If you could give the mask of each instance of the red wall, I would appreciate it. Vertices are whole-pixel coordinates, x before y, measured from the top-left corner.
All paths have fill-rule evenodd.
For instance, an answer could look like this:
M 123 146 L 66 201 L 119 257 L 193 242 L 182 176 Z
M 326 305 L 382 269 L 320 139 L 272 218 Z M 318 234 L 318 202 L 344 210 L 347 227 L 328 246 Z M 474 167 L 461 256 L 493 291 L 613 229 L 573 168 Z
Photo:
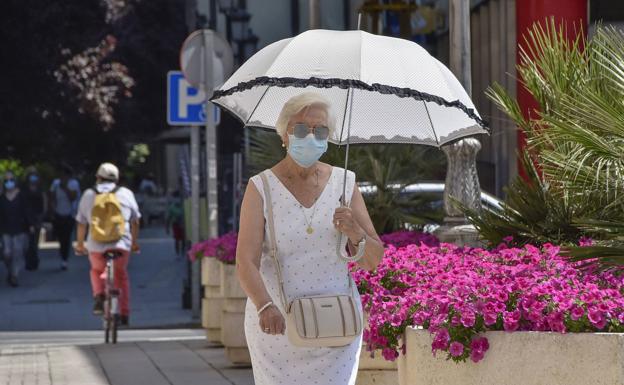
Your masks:
M 562 22 L 567 26 L 568 36 L 571 40 L 579 30 L 579 25 L 582 26 L 582 31 L 587 32 L 588 16 L 588 7 L 587 0 L 516 0 L 516 5 L 517 39 L 518 47 L 525 44 L 524 39 L 524 35 L 529 28 L 536 22 L 542 23 L 549 18 L 554 17 L 556 23 L 560 26 Z M 525 117 L 530 116 L 537 107 L 537 103 L 523 87 L 519 80 L 517 86 L 517 98 Z M 524 133 L 518 130 L 518 148 L 520 152 L 525 148 L 526 144 Z M 518 165 L 520 174 L 526 177 L 526 175 L 519 162 Z M 517 63 L 520 58 L 517 49 Z

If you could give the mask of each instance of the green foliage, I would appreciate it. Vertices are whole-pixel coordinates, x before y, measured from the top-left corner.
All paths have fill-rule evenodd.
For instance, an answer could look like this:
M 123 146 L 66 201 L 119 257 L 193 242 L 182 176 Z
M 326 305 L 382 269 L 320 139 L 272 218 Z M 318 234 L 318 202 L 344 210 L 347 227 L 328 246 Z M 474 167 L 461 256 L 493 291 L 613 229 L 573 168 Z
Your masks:
M 598 26 L 593 37 L 586 41 L 581 32 L 571 41 L 567 40 L 565 27 L 556 27 L 554 20 L 549 20 L 545 25 L 535 24 L 526 37 L 525 48 L 521 49 L 518 70 L 523 85 L 538 102 L 539 110 L 529 111 L 530 119 L 524 117 L 516 100 L 497 83 L 488 90 L 489 97 L 526 133 L 529 155 L 523 154 L 530 179 L 525 183 L 520 178 L 508 187 L 505 211 L 497 215 L 484 214 L 481 218 L 471 213 L 470 218 L 479 229 L 483 237 L 493 243 L 499 242 L 502 235 L 512 235 L 519 243 L 532 242 L 574 243 L 582 236 L 590 236 L 598 241 L 595 248 L 570 249 L 570 253 L 579 258 L 603 256 L 605 265 L 624 262 L 624 227 L 620 225 L 624 220 L 624 95 L 624 33 L 614 28 Z
M 431 203 L 438 198 L 432 195 L 418 194 L 407 195 L 404 191 L 406 186 L 425 180 L 430 180 L 439 175 L 440 171 L 444 169 L 445 162 L 442 152 L 435 148 L 412 145 L 394 145 L 374 145 L 352 146 L 350 152 L 350 168 L 356 172 L 359 181 L 368 183 L 376 188 L 376 193 L 364 196 L 370 216 L 376 229 L 380 233 L 387 233 L 405 228 L 406 223 L 412 230 L 422 230 L 423 225 L 430 223 L 440 223 L 444 217 L 441 207 L 433 207 Z
M 600 236 L 597 232 L 584 229 L 576 222 L 578 218 L 593 217 L 597 218 L 608 217 L 604 211 L 595 204 L 596 194 L 589 193 L 583 196 L 579 196 L 574 199 L 563 199 L 559 190 L 543 179 L 530 158 L 524 153 L 523 164 L 528 179 L 518 178 L 505 189 L 506 197 L 501 211 L 484 211 L 480 213 L 461 207 L 469 220 L 479 232 L 482 238 L 488 241 L 491 247 L 503 243 L 505 237 L 512 236 L 513 240 L 504 242 L 512 245 L 521 246 L 528 243 L 539 245 L 545 243 L 551 243 L 561 245 L 568 245 L 577 244 L 581 237 L 590 235 L 594 237 Z
M 127 158 L 127 162 L 128 166 L 133 167 L 141 166 L 146 163 L 148 156 L 149 158 L 150 152 L 149 145 L 145 143 L 139 143 L 134 145 L 133 145 L 131 150 L 130 150 Z
M 445 165 L 444 155 L 439 150 L 428 147 L 412 145 L 371 145 L 351 145 L 348 168 L 355 172 L 359 182 L 376 187 L 376 193 L 364 196 L 370 216 L 378 233 L 385 233 L 408 227 L 415 230 L 420 229 L 427 223 L 440 223 L 443 217 L 442 209 L 431 205 L 436 197 L 419 194 L 408 195 L 404 193 L 405 186 L 424 180 L 439 179 L 443 172 Z M 273 132 L 254 129 L 250 131 L 250 155 L 249 170 L 252 175 L 271 167 L 283 159 L 286 153 L 278 136 Z M 335 166 L 344 167 L 345 148 L 330 144 L 328 150 L 320 160 Z
M 25 173 L 25 168 L 19 160 L 11 159 L 0 159 L 0 178 L 4 179 L 4 174 L 8 171 L 12 171 L 16 178 L 21 178 Z

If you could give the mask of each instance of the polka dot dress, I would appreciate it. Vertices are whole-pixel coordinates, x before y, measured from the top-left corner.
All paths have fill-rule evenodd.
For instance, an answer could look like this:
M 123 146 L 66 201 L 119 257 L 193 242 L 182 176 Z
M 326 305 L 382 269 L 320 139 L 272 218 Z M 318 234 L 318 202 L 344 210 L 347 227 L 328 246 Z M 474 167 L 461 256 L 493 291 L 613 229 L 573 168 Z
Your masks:
M 302 206 L 271 171 L 267 172 L 273 204 L 274 221 L 278 250 L 284 281 L 284 287 L 288 302 L 297 297 L 307 295 L 349 293 L 346 263 L 335 254 L 339 235 L 332 222 L 334 211 L 340 204 L 344 169 L 334 167 L 327 184 L 314 207 L 306 208 Z M 354 385 L 357 373 L 359 354 L 361 347 L 361 336 L 355 339 L 350 345 L 336 348 L 304 348 L 291 345 L 286 335 L 269 335 L 261 331 L 255 305 L 248 299 L 245 316 L 245 331 L 252 362 L 255 385 Z M 265 204 L 265 238 L 260 270 L 264 283 L 275 304 L 285 314 L 279 295 L 278 282 L 273 261 L 268 248 L 267 208 Z M 355 182 L 355 175 L 348 170 L 346 196 L 351 198 Z M 250 178 L 264 199 L 263 186 L 260 174 Z M 315 231 L 311 234 L 307 234 L 307 220 Z M 357 291 L 353 285 L 353 294 L 359 299 Z

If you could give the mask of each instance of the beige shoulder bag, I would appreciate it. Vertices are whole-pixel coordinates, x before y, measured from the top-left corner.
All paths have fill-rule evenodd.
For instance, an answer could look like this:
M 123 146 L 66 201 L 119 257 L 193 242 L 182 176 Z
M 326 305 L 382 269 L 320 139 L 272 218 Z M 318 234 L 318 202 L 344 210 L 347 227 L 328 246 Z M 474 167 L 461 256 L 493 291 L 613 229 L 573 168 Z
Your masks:
M 352 294 L 353 288 L 351 276 L 347 272 L 350 294 L 330 294 L 299 297 L 288 303 L 284 291 L 284 283 L 277 251 L 272 204 L 268 179 L 263 171 L 261 175 L 268 215 L 268 223 L 271 252 L 279 282 L 279 292 L 282 305 L 286 312 L 285 316 L 286 322 L 286 333 L 289 340 L 293 345 L 303 347 L 338 347 L 348 345 L 362 332 L 362 316 Z

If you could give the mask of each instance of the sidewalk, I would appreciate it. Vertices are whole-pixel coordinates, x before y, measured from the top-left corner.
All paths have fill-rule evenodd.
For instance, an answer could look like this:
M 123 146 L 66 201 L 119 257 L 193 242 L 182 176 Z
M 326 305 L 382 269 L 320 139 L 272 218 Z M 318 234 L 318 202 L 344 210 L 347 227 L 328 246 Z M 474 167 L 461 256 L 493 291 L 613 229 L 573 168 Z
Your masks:
M 20 286 L 16 288 L 9 287 L 6 283 L 4 266 L 0 266 L 0 331 L 95 330 L 101 329 L 101 320 L 91 314 L 93 300 L 89 280 L 89 263 L 86 257 L 69 256 L 69 271 L 60 271 L 60 258 L 54 245 L 46 244 L 40 253 L 41 264 L 37 272 L 22 271 L 19 278 Z M 162 228 L 149 228 L 141 231 L 140 244 L 142 248 L 141 254 L 132 255 L 129 266 L 130 281 L 131 315 L 130 323 L 133 328 L 146 328 L 179 326 L 186 327 L 200 322 L 192 319 L 190 311 L 182 309 L 182 299 L 183 281 L 186 276 L 187 263 L 185 259 L 175 259 L 172 239 L 166 236 Z
M 200 336 L 168 341 L 151 340 L 131 342 L 122 342 L 116 345 L 95 344 L 91 345 L 0 345 L 0 385 L 132 385 L 136 384 L 159 385 L 254 385 L 251 368 L 232 367 L 225 359 L 223 349 L 209 344 Z

